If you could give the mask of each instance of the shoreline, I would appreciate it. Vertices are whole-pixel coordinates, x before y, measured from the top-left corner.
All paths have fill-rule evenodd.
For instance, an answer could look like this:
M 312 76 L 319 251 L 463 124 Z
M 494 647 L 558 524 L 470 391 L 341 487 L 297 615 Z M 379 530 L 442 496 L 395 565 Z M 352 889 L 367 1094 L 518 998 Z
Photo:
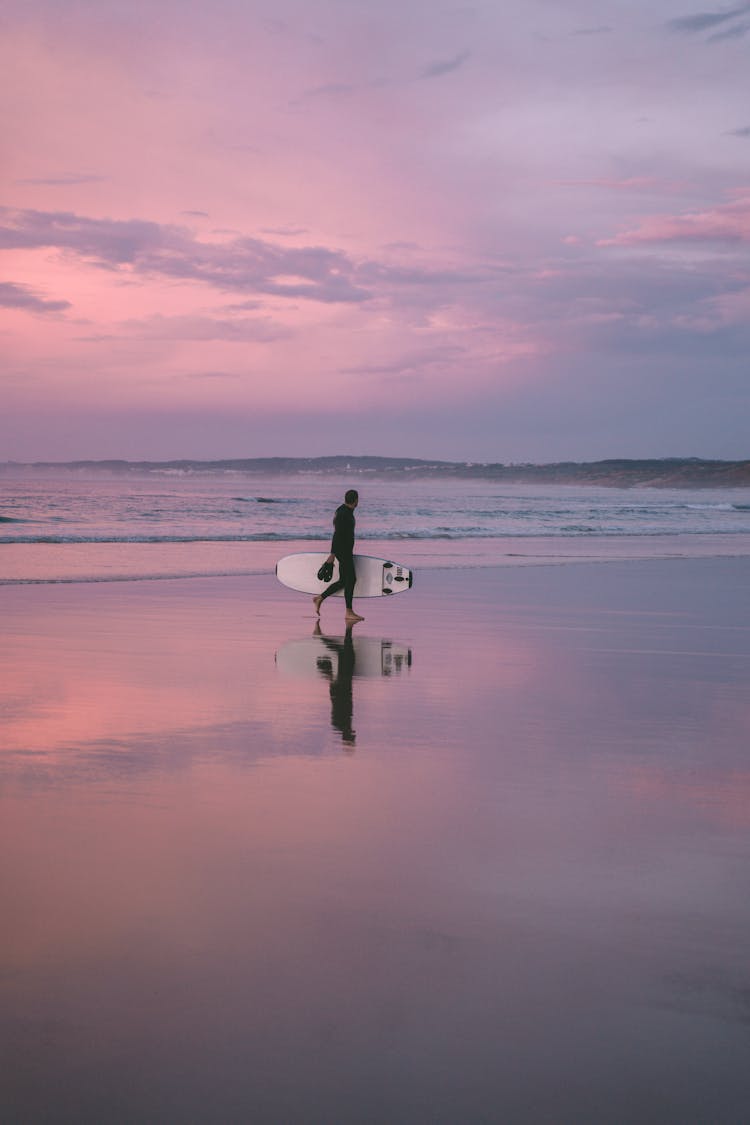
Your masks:
M 258 542 L 126 543 L 4 544 L 0 546 L 0 586 L 70 583 L 92 583 L 213 577 L 218 578 L 273 574 L 276 561 L 285 554 L 324 549 L 325 544 L 306 540 Z M 415 570 L 508 568 L 698 558 L 750 558 L 750 533 L 727 534 L 589 537 L 542 536 L 440 540 L 409 539 L 395 540 L 359 539 L 357 554 L 392 559 Z

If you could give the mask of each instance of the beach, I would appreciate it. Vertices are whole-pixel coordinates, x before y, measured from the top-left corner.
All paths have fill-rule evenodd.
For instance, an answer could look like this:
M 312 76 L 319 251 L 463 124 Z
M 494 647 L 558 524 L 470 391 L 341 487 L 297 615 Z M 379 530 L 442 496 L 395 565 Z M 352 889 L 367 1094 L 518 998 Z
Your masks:
M 750 228 L 749 4 L 348 2 L 9 0 L 0 9 L 6 119 L 0 214 L 0 1125 L 745 1125 L 750 1122 Z
M 0 586 L 3 631 L 0 744 L 3 924 L 0 987 L 4 1118 L 28 1121 L 414 1121 L 741 1122 L 748 1100 L 750 780 L 750 558 L 693 558 L 418 569 L 408 595 L 359 602 L 366 619 L 346 639 L 340 600 L 325 603 L 319 632 L 308 598 L 279 587 L 272 574 Z

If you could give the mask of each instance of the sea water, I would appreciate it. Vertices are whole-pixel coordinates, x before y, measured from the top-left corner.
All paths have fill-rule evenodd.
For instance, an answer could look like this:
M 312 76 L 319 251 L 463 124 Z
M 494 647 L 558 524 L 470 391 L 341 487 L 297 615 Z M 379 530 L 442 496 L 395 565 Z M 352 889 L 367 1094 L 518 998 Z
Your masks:
M 359 552 L 391 555 L 410 566 L 460 566 L 576 559 L 750 554 L 750 489 L 674 489 L 504 484 L 490 481 L 437 478 L 416 480 L 403 473 L 385 479 L 358 473 L 345 476 L 311 473 L 277 476 L 232 471 L 123 473 L 107 474 L 63 468 L 45 473 L 6 469 L 0 478 L 0 582 L 126 579 L 260 573 L 272 568 L 274 559 L 293 550 L 327 550 L 333 513 L 347 487 L 358 487 L 357 538 Z

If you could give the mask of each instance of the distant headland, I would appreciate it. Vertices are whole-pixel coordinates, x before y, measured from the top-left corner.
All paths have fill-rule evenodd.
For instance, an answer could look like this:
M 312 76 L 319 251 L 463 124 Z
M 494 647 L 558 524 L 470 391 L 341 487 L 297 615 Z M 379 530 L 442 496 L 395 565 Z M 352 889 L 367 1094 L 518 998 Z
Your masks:
M 123 460 L 82 460 L 67 462 L 0 462 L 0 473 L 24 472 L 162 476 L 231 474 L 275 476 L 302 474 L 366 476 L 382 478 L 417 479 L 442 478 L 486 480 L 499 483 L 583 485 L 626 488 L 635 486 L 661 488 L 732 487 L 750 487 L 750 460 L 736 461 L 707 460 L 695 458 L 633 459 L 611 459 L 589 462 L 559 462 L 547 464 L 437 461 L 411 458 L 336 455 L 320 457 L 285 457 L 208 460 L 131 461 Z

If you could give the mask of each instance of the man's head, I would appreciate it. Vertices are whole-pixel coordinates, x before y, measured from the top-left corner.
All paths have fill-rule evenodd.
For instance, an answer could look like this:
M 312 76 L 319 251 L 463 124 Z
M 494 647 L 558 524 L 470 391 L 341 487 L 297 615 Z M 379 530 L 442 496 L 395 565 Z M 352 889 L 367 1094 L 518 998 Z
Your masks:
M 355 489 L 351 489 L 346 492 L 345 497 L 345 504 L 352 508 L 356 507 L 358 503 L 358 493 Z

